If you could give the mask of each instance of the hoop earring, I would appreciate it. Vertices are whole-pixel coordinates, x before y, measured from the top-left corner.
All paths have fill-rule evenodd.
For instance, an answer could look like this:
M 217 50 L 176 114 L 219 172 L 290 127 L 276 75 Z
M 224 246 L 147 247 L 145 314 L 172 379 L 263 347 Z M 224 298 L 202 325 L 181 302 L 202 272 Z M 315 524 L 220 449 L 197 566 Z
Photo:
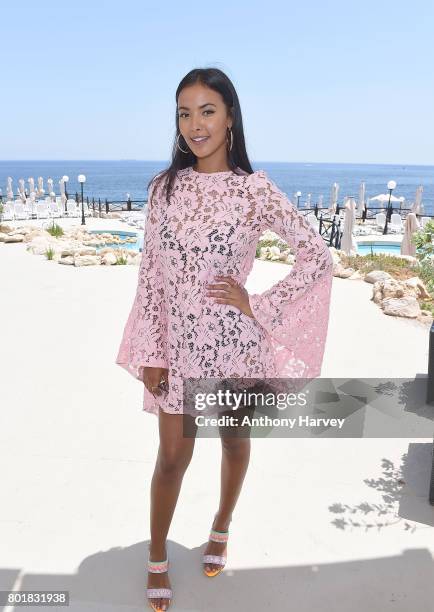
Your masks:
M 233 146 L 233 136 L 232 129 L 230 128 L 228 128 L 230 133 L 230 144 L 229 151 L 231 151 Z
M 190 150 L 184 151 L 179 145 L 179 138 L 181 134 L 182 133 L 178 133 L 177 138 L 177 146 L 179 150 L 186 154 L 190 152 Z

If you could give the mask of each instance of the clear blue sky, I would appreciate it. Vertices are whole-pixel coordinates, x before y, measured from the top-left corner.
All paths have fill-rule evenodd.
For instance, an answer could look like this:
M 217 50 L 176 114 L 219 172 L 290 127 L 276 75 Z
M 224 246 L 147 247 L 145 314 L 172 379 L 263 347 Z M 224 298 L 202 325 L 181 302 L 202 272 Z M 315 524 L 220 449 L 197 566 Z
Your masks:
M 174 131 L 175 90 L 182 77 L 194 67 L 215 66 L 225 71 L 234 83 L 240 98 L 249 155 L 252 161 L 285 161 L 434 164 L 434 82 L 433 77 L 434 39 L 434 4 L 432 0 L 355 2 L 335 0 L 265 1 L 167 1 L 111 0 L 66 2 L 8 0 L 2 4 L 0 131 L 0 159 L 123 159 L 168 160 Z

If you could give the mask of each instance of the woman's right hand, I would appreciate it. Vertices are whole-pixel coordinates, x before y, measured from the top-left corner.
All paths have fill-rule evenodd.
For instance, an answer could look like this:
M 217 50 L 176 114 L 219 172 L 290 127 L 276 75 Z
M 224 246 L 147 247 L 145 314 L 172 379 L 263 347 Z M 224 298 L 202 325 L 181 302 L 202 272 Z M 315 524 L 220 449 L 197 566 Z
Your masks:
M 143 381 L 145 386 L 147 390 L 155 396 L 155 395 L 159 396 L 163 394 L 163 390 L 157 386 L 163 381 L 168 382 L 168 368 L 154 367 L 143 367 Z

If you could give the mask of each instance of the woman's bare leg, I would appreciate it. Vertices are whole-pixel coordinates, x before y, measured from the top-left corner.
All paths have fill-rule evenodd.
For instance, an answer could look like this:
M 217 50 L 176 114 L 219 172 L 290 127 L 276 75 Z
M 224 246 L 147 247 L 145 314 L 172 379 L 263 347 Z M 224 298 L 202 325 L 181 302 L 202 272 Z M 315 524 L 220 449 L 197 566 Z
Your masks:
M 221 481 L 220 502 L 218 511 L 215 516 L 212 528 L 218 531 L 227 531 L 232 517 L 232 513 L 236 505 L 249 464 L 251 443 L 250 442 L 250 428 L 244 426 L 243 432 L 233 437 L 228 437 L 227 432 L 221 432 L 222 453 L 221 470 Z M 205 550 L 204 554 L 218 555 L 220 556 L 224 554 L 226 549 L 226 544 L 209 541 Z M 205 564 L 206 571 L 213 571 L 220 567 L 214 564 Z
M 151 540 L 149 548 L 149 560 L 154 561 L 161 561 L 167 559 L 166 540 L 180 491 L 183 477 L 192 457 L 195 438 L 183 437 L 183 415 L 177 415 L 166 413 L 159 409 L 159 427 L 160 443 L 155 467 L 151 483 L 151 501 L 150 522 Z M 168 573 L 148 573 L 148 588 L 170 588 Z M 152 600 L 158 607 L 164 609 L 168 603 L 167 599 L 161 598 Z

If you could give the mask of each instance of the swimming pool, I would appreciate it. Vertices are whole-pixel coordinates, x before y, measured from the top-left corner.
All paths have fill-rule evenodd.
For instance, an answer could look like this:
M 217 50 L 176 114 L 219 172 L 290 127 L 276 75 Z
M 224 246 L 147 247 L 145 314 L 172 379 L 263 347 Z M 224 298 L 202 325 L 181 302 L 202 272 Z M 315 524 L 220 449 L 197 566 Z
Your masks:
M 373 254 L 379 254 L 400 255 L 401 244 L 394 242 L 371 242 L 367 243 L 358 243 L 357 251 L 359 255 L 369 255 L 371 252 L 371 246 Z
M 118 236 L 121 238 L 133 237 L 136 238 L 135 242 L 126 242 L 122 244 L 106 242 L 104 246 L 97 247 L 97 251 L 102 248 L 109 247 L 116 249 L 122 248 L 124 249 L 133 250 L 141 252 L 143 248 L 143 238 L 144 240 L 143 232 L 138 233 L 136 232 L 113 230 L 91 230 L 87 233 L 100 234 L 105 234 L 107 233 Z

